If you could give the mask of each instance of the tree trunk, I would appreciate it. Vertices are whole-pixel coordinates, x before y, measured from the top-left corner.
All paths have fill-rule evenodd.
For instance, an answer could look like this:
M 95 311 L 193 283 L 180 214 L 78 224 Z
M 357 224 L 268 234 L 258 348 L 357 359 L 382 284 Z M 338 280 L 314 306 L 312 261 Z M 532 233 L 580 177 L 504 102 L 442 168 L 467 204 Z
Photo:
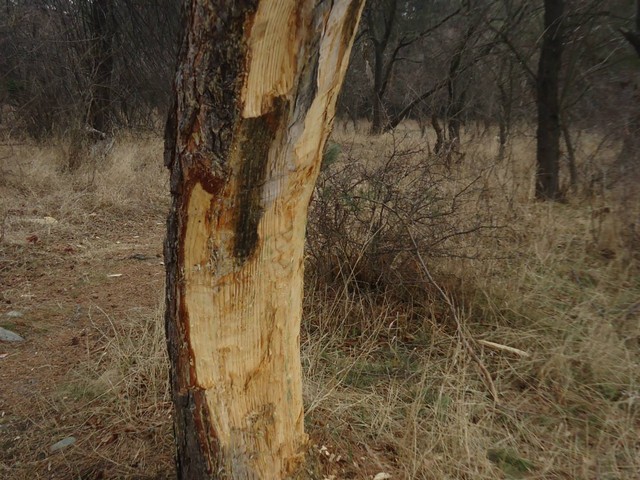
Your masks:
M 629 166 L 638 165 L 638 158 L 640 155 L 640 109 L 637 109 L 627 120 L 626 125 L 623 131 L 623 142 L 622 147 L 618 156 L 618 160 L 623 173 Z M 635 32 L 627 31 L 622 31 L 625 37 L 634 48 L 640 59 L 640 0 L 636 0 Z M 636 102 L 640 99 L 640 92 L 636 85 L 633 97 Z
M 386 121 L 386 114 L 384 102 L 384 97 L 395 59 L 398 50 L 387 59 L 385 53 L 388 47 L 392 32 L 394 28 L 397 11 L 397 0 L 384 0 L 379 2 L 371 1 L 368 5 L 369 9 L 367 16 L 369 37 L 374 49 L 372 99 L 372 120 L 370 133 L 374 135 L 380 134 Z
M 577 186 L 578 180 L 578 175 L 576 162 L 575 151 L 569 128 L 566 122 L 562 122 L 561 125 L 562 135 L 564 139 L 566 149 L 567 159 L 569 170 L 569 187 L 574 190 Z
M 559 80 L 561 65 L 562 43 L 562 28 L 564 4 L 564 0 L 545 0 L 544 25 L 543 40 L 536 79 L 537 83 L 537 106 L 538 112 L 537 145 L 536 197 L 545 200 L 558 200 L 560 196 L 559 183 L 559 166 L 561 129 L 560 125 Z
M 511 126 L 512 94 L 511 76 L 507 78 L 508 87 L 503 83 L 498 81 L 498 89 L 500 101 L 498 111 L 499 133 L 498 137 L 499 141 L 498 161 L 502 161 L 505 157 L 507 144 L 509 138 Z M 509 66 L 509 76 L 512 72 L 511 64 Z
M 462 121 L 461 117 L 464 107 L 464 98 L 465 92 L 458 77 L 463 55 L 468 42 L 475 30 L 473 26 L 468 28 L 459 46 L 452 57 L 449 67 L 447 81 L 447 92 L 448 96 L 446 110 L 446 123 L 448 135 L 447 149 L 450 162 L 451 153 L 459 150 L 461 140 L 460 135 Z
M 374 86 L 372 92 L 372 115 L 371 134 L 376 135 L 380 134 L 382 131 L 385 114 L 384 110 L 383 99 L 382 98 L 384 94 L 381 89 L 382 81 L 382 59 L 378 59 L 378 51 L 376 51 L 376 56 L 374 76 Z M 381 53 L 379 57 L 383 57 Z
M 280 480 L 293 474 L 303 459 L 305 442 L 299 336 L 302 306 L 304 237 L 308 204 L 319 169 L 323 150 L 334 116 L 336 101 L 364 0 L 185 0 L 185 27 L 174 87 L 174 106 L 169 115 L 165 137 L 165 162 L 170 169 L 172 201 L 165 248 L 167 274 L 166 325 L 170 362 L 178 477 L 186 480 L 215 478 Z
M 113 15 L 113 0 L 94 0 L 91 5 L 90 18 L 92 41 L 91 57 L 93 74 L 91 89 L 91 96 L 89 108 L 89 125 L 100 132 L 106 132 L 110 125 L 111 93 L 111 78 L 113 67 L 113 55 L 112 46 L 114 34 Z

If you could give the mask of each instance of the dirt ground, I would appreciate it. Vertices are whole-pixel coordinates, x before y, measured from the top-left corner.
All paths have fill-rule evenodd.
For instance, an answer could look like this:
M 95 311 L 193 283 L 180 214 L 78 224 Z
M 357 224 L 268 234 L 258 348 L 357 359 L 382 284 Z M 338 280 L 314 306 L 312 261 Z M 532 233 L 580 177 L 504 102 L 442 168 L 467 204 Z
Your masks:
M 9 211 L 4 220 L 5 237 L 0 250 L 0 325 L 23 336 L 25 342 L 0 344 L 0 478 L 116 478 L 122 475 L 133 478 L 162 478 L 171 476 L 172 462 L 169 448 L 159 453 L 150 466 L 144 463 L 152 458 L 144 450 L 158 450 L 158 444 L 170 444 L 169 419 L 150 419 L 151 428 L 129 425 L 124 417 L 120 424 L 106 425 L 99 411 L 86 403 L 93 401 L 88 392 L 78 391 L 78 375 L 82 375 L 82 366 L 106 347 L 103 332 L 118 330 L 118 323 L 131 316 L 150 315 L 157 311 L 163 291 L 162 241 L 164 233 L 164 217 L 156 216 L 127 220 L 107 218 L 99 214 L 87 214 L 83 227 L 64 225 L 64 221 L 38 215 L 26 208 Z M 118 464 L 114 464 L 112 454 L 106 459 L 99 447 L 119 448 L 119 444 L 127 446 Z M 68 436 L 77 439 L 74 445 L 51 453 L 51 446 Z M 105 412 L 113 422 L 112 412 Z

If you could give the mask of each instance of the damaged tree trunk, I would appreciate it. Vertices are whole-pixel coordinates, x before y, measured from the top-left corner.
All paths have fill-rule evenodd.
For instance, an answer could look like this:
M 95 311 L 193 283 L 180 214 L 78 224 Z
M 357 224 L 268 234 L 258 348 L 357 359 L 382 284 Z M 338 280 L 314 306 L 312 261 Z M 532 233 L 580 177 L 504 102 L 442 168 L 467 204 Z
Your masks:
M 335 104 L 344 75 L 364 0 L 185 0 L 185 27 L 174 86 L 175 102 L 168 119 L 165 140 L 165 162 L 170 169 L 172 202 L 165 245 L 167 276 L 166 299 L 166 328 L 171 367 L 178 478 L 285 479 L 294 473 L 303 459 L 305 442 L 299 333 L 302 307 L 304 238 L 308 205 L 320 165 L 323 148 L 334 117 Z

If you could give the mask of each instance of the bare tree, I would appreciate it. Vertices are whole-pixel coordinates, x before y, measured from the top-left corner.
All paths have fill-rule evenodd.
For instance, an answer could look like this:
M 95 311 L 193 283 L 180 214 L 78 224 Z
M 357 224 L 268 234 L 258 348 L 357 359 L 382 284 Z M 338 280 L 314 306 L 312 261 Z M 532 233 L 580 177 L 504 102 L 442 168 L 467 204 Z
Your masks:
M 564 0 L 545 0 L 543 40 L 540 55 L 536 80 L 537 84 L 537 105 L 538 113 L 537 140 L 536 197 L 541 199 L 556 200 L 560 197 L 559 180 L 560 139 L 561 134 L 559 93 L 560 73 L 562 65 L 562 25 L 564 13 Z
M 91 95 L 88 116 L 88 124 L 99 132 L 105 132 L 109 127 L 112 116 L 110 112 L 112 107 L 111 100 L 111 79 L 114 62 L 112 49 L 115 32 L 114 5 L 113 0 L 95 0 L 89 5 L 90 10 L 89 19 L 91 34 L 91 47 L 90 58 L 93 81 L 91 83 Z
M 380 133 L 382 129 L 384 111 L 383 100 L 395 60 L 395 53 L 390 58 L 385 60 L 385 54 L 395 25 L 398 6 L 397 0 L 375 0 L 370 3 L 365 16 L 370 40 L 373 46 L 373 62 L 372 115 L 371 132 L 375 134 Z
M 309 201 L 320 166 L 322 151 L 334 116 L 335 104 L 364 2 L 360 0 L 282 0 L 236 1 L 189 0 L 185 1 L 185 27 L 174 86 L 175 105 L 166 124 L 165 161 L 171 172 L 172 203 L 165 246 L 167 273 L 166 326 L 170 359 L 178 474 L 180 478 L 282 479 L 291 475 L 301 462 L 305 442 L 299 336 L 302 302 L 304 232 Z
M 388 119 L 384 100 L 392 81 L 393 72 L 399 62 L 408 59 L 402 56 L 405 51 L 419 43 L 445 24 L 459 13 L 460 8 L 445 14 L 432 25 L 426 26 L 426 19 L 428 14 L 433 14 L 422 1 L 418 2 L 410 0 L 373 0 L 368 3 L 364 16 L 365 20 L 365 34 L 371 46 L 372 56 L 369 66 L 372 86 L 371 99 L 372 108 L 371 129 L 371 134 L 378 134 L 387 129 Z
M 158 111 L 165 112 L 168 107 L 171 74 L 175 65 L 175 47 L 177 43 L 179 9 L 175 0 L 156 0 L 152 2 L 135 2 L 131 0 L 94 0 L 81 2 L 70 0 L 13 0 L 5 3 L 0 16 L 0 96 L 14 108 L 23 130 L 36 137 L 82 129 L 86 124 L 102 132 L 113 126 L 153 126 Z
M 623 144 L 618 158 L 622 166 L 634 165 L 640 155 L 640 109 L 638 104 L 640 103 L 640 86 L 636 84 L 633 101 L 635 107 L 630 114 L 623 131 Z M 635 27 L 635 31 L 624 29 L 620 29 L 625 38 L 634 49 L 639 59 L 640 57 L 640 0 L 636 0 Z
M 447 60 L 441 65 L 435 80 L 430 84 L 423 78 L 414 88 L 412 99 L 390 115 L 383 127 L 384 131 L 394 129 L 417 109 L 442 91 L 446 91 L 446 99 L 431 109 L 431 121 L 438 137 L 438 144 L 443 149 L 451 147 L 455 149 L 459 140 L 466 100 L 466 91 L 473 82 L 469 81 L 473 67 L 490 53 L 496 44 L 495 33 L 488 36 L 487 19 L 496 2 L 490 1 L 482 2 L 462 2 L 463 6 L 443 17 L 432 27 L 422 32 L 421 39 L 426 39 L 429 35 L 442 27 L 443 35 L 451 45 L 447 50 Z M 446 129 L 440 125 L 439 116 L 444 117 Z M 451 25 L 455 17 L 457 25 Z M 430 63 L 427 68 L 435 70 Z

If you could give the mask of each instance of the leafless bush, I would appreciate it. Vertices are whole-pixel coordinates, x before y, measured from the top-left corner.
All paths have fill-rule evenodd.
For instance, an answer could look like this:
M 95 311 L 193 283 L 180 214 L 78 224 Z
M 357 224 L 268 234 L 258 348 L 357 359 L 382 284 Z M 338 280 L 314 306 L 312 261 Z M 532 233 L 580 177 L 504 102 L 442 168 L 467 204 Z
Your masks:
M 354 138 L 351 144 L 342 144 L 340 158 L 333 162 L 327 161 L 320 176 L 310 208 L 307 243 L 312 270 L 322 278 L 329 280 L 339 278 L 346 279 L 349 284 L 370 288 L 386 289 L 392 286 L 413 286 L 423 281 L 415 260 L 416 248 L 425 257 L 476 256 L 473 241 L 459 241 L 470 234 L 479 235 L 492 230 L 494 225 L 488 212 L 480 210 L 476 201 L 481 191 L 480 176 L 466 176 L 460 172 L 452 173 L 445 156 L 428 155 L 422 144 L 411 140 L 409 135 L 403 136 L 396 134 L 380 142 L 371 144 L 371 138 Z M 330 151 L 324 158 L 336 155 Z

